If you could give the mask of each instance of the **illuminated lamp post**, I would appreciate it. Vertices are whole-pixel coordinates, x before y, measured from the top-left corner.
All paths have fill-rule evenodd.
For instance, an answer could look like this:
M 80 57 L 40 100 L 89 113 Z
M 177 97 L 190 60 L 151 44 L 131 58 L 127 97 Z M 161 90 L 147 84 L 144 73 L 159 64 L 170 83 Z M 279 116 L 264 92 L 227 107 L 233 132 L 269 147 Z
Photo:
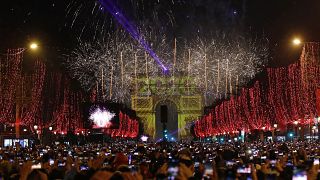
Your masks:
M 315 140 L 316 131 L 317 129 L 316 125 L 313 125 L 312 128 L 312 139 Z
M 289 135 L 289 140 L 290 138 L 293 142 L 294 134 L 293 132 L 289 132 L 288 137 Z
M 15 124 L 15 131 L 16 139 L 19 139 L 20 137 L 20 133 L 21 115 L 21 110 L 25 97 L 23 97 L 23 87 L 22 83 L 23 83 L 20 79 L 20 83 L 17 90 L 16 110 L 15 117 L 16 115 Z M 35 51 L 39 48 L 38 43 L 34 42 L 33 42 L 29 44 L 28 48 L 24 48 L 22 52 L 20 53 L 22 53 L 27 50 Z M 22 68 L 22 62 L 21 64 L 21 70 Z M 21 78 L 21 73 L 20 76 L 19 78 Z
M 39 126 L 38 125 L 34 125 L 33 127 L 35 131 L 37 139 L 40 140 L 40 133 L 38 129 L 39 129 Z
M 276 141 L 277 139 L 277 132 L 278 124 L 275 123 L 273 126 L 274 127 L 272 131 L 273 141 Z
M 297 127 L 299 123 L 298 121 L 294 121 L 293 123 L 294 125 L 295 133 L 297 137 L 298 139 L 299 137 L 298 131 L 297 128 L 299 127 Z
M 263 126 L 259 132 L 261 133 L 259 133 L 260 139 L 263 143 L 265 140 L 264 134 L 265 132 L 266 127 L 264 125 L 264 128 Z

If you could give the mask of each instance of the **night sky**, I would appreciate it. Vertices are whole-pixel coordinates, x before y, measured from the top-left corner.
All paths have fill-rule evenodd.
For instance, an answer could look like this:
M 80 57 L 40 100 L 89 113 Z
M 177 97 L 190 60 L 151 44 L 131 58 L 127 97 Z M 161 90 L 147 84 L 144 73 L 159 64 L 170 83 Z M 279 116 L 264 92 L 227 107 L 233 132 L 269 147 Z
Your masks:
M 269 66 L 282 66 L 291 63 L 297 59 L 301 51 L 291 46 L 290 41 L 294 36 L 298 36 L 302 37 L 304 41 L 320 41 L 320 0 L 247 0 L 244 8 L 241 0 L 232 0 L 230 7 L 235 16 L 244 14 L 241 26 L 259 36 L 263 34 L 270 40 L 271 58 Z M 30 40 L 37 40 L 50 49 L 58 49 L 64 52 L 67 52 L 76 46 L 76 39 L 74 29 L 70 28 L 70 17 L 67 16 L 66 9 L 71 0 L 12 0 L 2 2 L 0 8 L 0 34 L 1 44 L 0 46 L 1 52 L 10 47 L 25 47 Z M 204 26 L 206 26 L 206 21 L 213 19 L 223 20 L 226 18 L 215 15 L 208 17 L 201 12 L 210 12 L 213 8 L 208 5 L 219 1 L 217 0 L 195 0 L 196 3 L 191 7 L 195 8 L 193 16 Z M 174 8 L 178 26 L 179 25 L 188 24 L 190 7 L 180 6 Z M 176 30 L 180 33 L 189 30 L 177 27 Z M 122 0 L 122 4 L 125 6 L 126 2 Z M 187 18 L 180 18 L 182 16 Z M 129 7 L 123 7 L 124 9 Z

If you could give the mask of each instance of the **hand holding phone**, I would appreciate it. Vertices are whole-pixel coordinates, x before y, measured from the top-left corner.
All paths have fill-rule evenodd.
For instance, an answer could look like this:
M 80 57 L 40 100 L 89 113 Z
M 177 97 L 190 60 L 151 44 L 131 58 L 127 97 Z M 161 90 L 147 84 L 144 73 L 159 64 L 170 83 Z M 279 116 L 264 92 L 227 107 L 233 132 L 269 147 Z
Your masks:
M 295 170 L 293 175 L 292 180 L 307 180 L 307 172 L 303 170 Z
M 168 179 L 175 179 L 175 178 L 178 174 L 179 169 L 178 166 L 174 166 L 176 167 L 170 167 L 168 168 L 168 172 L 169 176 Z
M 205 166 L 205 173 L 203 174 L 208 175 L 213 175 L 213 168 L 211 164 L 207 163 Z
M 200 164 L 199 162 L 195 162 L 194 167 L 197 168 L 201 165 Z

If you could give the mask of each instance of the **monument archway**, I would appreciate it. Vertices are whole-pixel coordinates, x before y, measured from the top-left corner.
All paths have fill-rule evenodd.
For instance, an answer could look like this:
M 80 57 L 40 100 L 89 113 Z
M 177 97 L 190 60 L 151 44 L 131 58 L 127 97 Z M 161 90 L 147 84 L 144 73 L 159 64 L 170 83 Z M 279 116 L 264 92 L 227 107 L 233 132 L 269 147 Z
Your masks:
M 188 85 L 186 77 L 157 77 L 152 79 L 145 77 L 141 77 L 136 80 L 134 85 L 132 86 L 135 87 L 131 96 L 131 108 L 136 111 L 137 115 L 141 120 L 143 124 L 144 132 L 155 140 L 160 137 L 163 137 L 158 132 L 162 131 L 162 125 L 160 119 L 160 113 L 158 116 L 158 109 L 161 104 L 168 105 L 165 103 L 169 103 L 168 108 L 173 107 L 171 114 L 175 114 L 175 117 L 172 117 L 173 121 L 177 120 L 177 124 L 178 128 L 175 135 L 176 140 L 186 137 L 190 136 L 190 129 L 186 128 L 193 121 L 199 118 L 203 113 L 203 97 L 192 85 Z

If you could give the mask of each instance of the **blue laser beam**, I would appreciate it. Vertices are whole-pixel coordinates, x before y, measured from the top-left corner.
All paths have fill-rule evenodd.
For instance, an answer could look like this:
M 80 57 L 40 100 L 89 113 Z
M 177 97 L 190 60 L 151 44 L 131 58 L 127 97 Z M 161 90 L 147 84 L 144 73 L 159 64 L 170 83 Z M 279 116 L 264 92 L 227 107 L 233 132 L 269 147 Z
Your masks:
M 165 73 L 166 73 L 169 71 L 167 67 L 165 66 L 161 60 L 148 44 L 144 39 L 139 33 L 136 26 L 135 26 L 131 23 L 128 20 L 123 14 L 120 10 L 112 1 L 113 0 L 99 0 L 100 4 L 117 20 L 119 24 L 121 24 L 124 29 L 143 47 L 154 60 L 155 60 Z

